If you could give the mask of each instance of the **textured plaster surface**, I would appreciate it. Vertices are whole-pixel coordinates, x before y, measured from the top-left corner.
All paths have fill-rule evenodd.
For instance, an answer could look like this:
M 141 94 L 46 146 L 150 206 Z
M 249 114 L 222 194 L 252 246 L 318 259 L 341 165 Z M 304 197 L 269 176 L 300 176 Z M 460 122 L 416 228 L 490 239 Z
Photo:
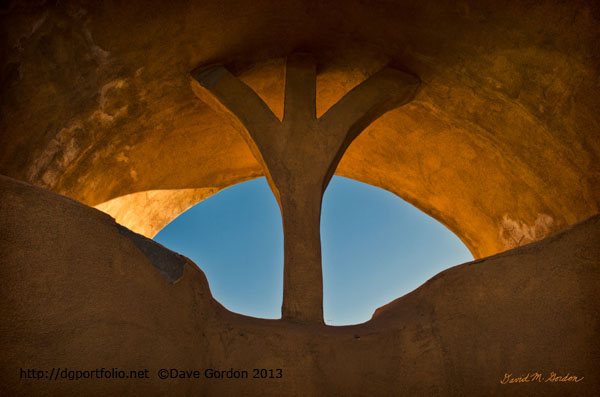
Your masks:
M 354 326 L 336 327 L 279 320 L 261 320 L 230 313 L 213 299 L 205 276 L 195 264 L 147 239 L 159 256 L 183 262 L 183 275 L 172 285 L 108 215 L 52 192 L 0 177 L 0 276 L 3 281 L 0 304 L 0 395 L 179 395 L 312 396 L 419 395 L 596 396 L 600 384 L 599 297 L 596 290 L 600 279 L 600 215 L 596 215 L 557 234 L 495 256 L 456 266 L 433 277 L 418 289 L 377 310 L 370 322 Z M 72 369 L 112 368 L 149 370 L 150 380 L 49 380 L 19 379 L 19 368 L 51 369 L 67 366 Z M 227 370 L 231 368 L 252 372 L 253 368 L 282 369 L 281 379 L 206 379 L 205 369 Z M 501 384 L 506 372 L 516 376 L 536 372 L 548 377 L 552 372 L 584 378 L 579 382 Z M 199 379 L 158 379 L 160 368 L 201 371 Z
M 177 189 L 144 191 L 121 196 L 95 206 L 98 209 L 110 215 L 119 223 L 134 231 L 147 237 L 152 238 L 163 228 L 179 215 L 197 203 L 218 192 L 218 188 L 201 188 L 197 189 Z
M 423 85 L 414 101 L 375 120 L 348 148 L 335 173 L 390 190 L 440 221 L 463 240 L 475 257 L 483 257 L 547 235 L 598 212 L 600 199 L 599 93 L 600 13 L 597 1 L 426 1 L 252 1 L 150 1 L 121 3 L 84 1 L 46 2 L 9 2 L 0 14 L 2 31 L 0 135 L 0 173 L 50 189 L 92 206 L 126 195 L 155 190 L 181 190 L 195 198 L 194 189 L 220 189 L 265 173 L 238 132 L 193 93 L 188 73 L 199 65 L 221 63 L 259 95 L 280 120 L 283 116 L 286 56 L 297 51 L 312 53 L 317 62 L 316 113 L 320 116 L 350 90 L 388 64 L 420 77 Z M 163 223 L 148 217 L 149 224 Z

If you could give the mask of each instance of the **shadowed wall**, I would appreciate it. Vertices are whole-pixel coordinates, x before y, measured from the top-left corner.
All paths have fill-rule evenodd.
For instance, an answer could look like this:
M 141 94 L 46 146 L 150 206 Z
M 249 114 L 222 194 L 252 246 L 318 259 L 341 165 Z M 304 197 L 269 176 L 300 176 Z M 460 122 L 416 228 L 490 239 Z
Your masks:
M 5 394 L 71 394 L 102 395 L 110 394 L 279 395 L 301 396 L 336 395 L 520 395 L 593 396 L 598 391 L 600 344 L 598 338 L 600 304 L 597 291 L 600 274 L 600 218 L 595 216 L 543 241 L 443 271 L 413 292 L 377 310 L 372 321 L 354 326 L 304 325 L 283 320 L 259 320 L 229 312 L 212 299 L 205 276 L 192 262 L 147 239 L 122 230 L 109 216 L 51 192 L 0 177 L 0 275 L 3 281 L 0 338 L 0 390 Z M 150 379 L 54 381 L 19 378 L 19 368 L 48 369 L 68 366 L 72 369 L 112 368 L 149 370 Z M 248 370 L 251 377 L 253 368 L 282 369 L 281 379 L 206 379 L 203 373 L 207 368 Z M 506 372 L 516 376 L 537 372 L 548 378 L 553 372 L 585 378 L 579 382 L 541 382 L 501 385 Z M 156 372 L 161 369 L 201 370 L 199 379 L 160 380 Z

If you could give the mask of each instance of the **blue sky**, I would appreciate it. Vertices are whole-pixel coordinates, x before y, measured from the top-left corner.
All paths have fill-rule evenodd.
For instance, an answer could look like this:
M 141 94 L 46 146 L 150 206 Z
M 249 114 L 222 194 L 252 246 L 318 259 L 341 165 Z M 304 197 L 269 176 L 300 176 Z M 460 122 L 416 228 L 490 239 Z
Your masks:
M 323 198 L 321 226 L 325 323 L 332 325 L 355 324 L 368 321 L 375 309 L 413 290 L 442 270 L 473 259 L 466 247 L 455 235 L 438 222 L 390 192 L 346 178 L 334 176 Z M 229 310 L 251 316 L 265 318 L 280 318 L 283 287 L 283 236 L 280 210 L 264 178 L 258 178 L 228 188 L 194 206 L 174 220 L 156 235 L 154 240 L 194 261 L 206 274 L 213 296 Z

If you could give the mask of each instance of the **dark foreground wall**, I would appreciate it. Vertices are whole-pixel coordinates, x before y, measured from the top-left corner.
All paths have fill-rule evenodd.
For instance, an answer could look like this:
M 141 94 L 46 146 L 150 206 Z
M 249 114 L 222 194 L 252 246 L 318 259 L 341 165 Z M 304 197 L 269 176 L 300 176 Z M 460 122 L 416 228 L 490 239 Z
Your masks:
M 205 276 L 192 262 L 118 226 L 109 216 L 59 195 L 0 176 L 0 275 L 2 282 L 0 301 L 0 395 L 289 395 L 293 396 L 328 395 L 555 395 L 594 396 L 600 391 L 599 299 L 597 293 L 600 276 L 600 215 L 590 218 L 544 240 L 485 259 L 457 266 L 437 275 L 415 291 L 379 309 L 372 320 L 362 325 L 345 327 L 310 326 L 282 321 L 253 319 L 228 312 L 212 298 Z M 248 374 L 248 379 L 210 379 L 211 370 L 231 370 L 222 375 Z M 163 368 L 172 376 L 177 368 L 192 379 L 159 379 Z M 119 372 L 131 376 L 134 369 L 137 379 L 95 379 Z M 522 377 L 530 382 L 502 383 Z M 83 376 L 96 378 L 74 380 Z

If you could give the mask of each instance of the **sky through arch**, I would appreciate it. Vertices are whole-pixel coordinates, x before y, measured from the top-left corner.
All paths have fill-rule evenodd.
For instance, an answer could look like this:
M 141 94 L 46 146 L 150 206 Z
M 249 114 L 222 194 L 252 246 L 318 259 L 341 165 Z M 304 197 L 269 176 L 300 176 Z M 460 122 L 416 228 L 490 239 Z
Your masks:
M 387 191 L 343 177 L 334 176 L 323 198 L 321 230 L 324 294 L 324 314 L 326 325 L 347 325 L 368 321 L 375 309 L 411 291 L 436 274 L 447 268 L 473 259 L 467 248 L 455 235 L 434 219 Z M 190 258 L 203 270 L 207 277 L 213 296 L 229 310 L 246 315 L 263 318 L 280 318 L 283 288 L 283 235 L 280 211 L 264 177 L 232 186 L 201 202 L 182 214 L 159 232 L 154 239 L 165 246 Z

